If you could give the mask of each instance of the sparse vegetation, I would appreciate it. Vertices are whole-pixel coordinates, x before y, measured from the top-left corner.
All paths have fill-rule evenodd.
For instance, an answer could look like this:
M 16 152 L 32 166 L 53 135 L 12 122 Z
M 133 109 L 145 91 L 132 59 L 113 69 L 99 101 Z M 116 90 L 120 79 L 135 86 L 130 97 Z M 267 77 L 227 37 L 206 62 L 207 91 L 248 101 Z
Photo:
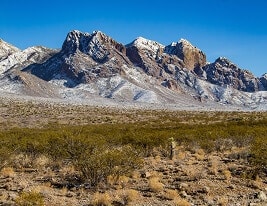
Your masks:
M 93 195 L 92 200 L 92 205 L 95 206 L 111 206 L 112 200 L 109 194 L 107 193 L 101 193 L 97 192 Z
M 16 199 L 15 201 L 18 206 L 44 206 L 44 201 L 43 197 L 40 193 L 34 192 L 22 192 Z
M 201 181 L 208 176 L 229 186 L 229 182 L 234 185 L 236 178 L 246 181 L 246 186 L 253 189 L 260 189 L 266 187 L 267 169 L 267 140 L 266 136 L 267 113 L 223 112 L 201 112 L 138 110 L 125 110 L 78 106 L 57 106 L 15 102 L 13 105 L 1 105 L 6 108 L 5 121 L 0 123 L 0 162 L 1 176 L 5 178 L 14 179 L 20 171 L 31 173 L 42 173 L 43 177 L 39 181 L 52 187 L 61 189 L 59 194 L 63 196 L 71 196 L 70 188 L 75 187 L 80 188 L 79 195 L 86 194 L 91 205 L 115 205 L 114 201 L 118 201 L 126 206 L 140 197 L 145 198 L 144 194 L 170 201 L 175 205 L 189 205 L 192 200 L 178 195 L 184 192 L 191 194 L 200 193 L 209 195 L 211 204 L 226 204 L 232 200 L 227 197 L 218 198 L 212 189 L 206 188 L 190 188 L 190 186 L 181 186 L 181 182 L 186 181 L 189 185 L 195 181 Z M 16 201 L 23 199 L 33 201 L 36 194 L 25 192 L 29 184 L 21 181 L 20 189 L 22 191 Z M 171 150 L 170 145 L 170 136 L 176 144 L 174 158 L 170 161 Z M 138 182 L 143 183 L 147 189 L 137 187 Z M 172 178 L 172 184 L 160 176 Z M 146 173 L 140 170 L 149 166 L 150 170 Z M 198 161 L 207 166 L 198 165 Z M 9 198 L 4 195 L 2 198 Z M 42 195 L 38 198 L 43 199 Z M 172 176 L 177 174 L 181 176 Z M 11 187 L 7 185 L 3 187 Z
M 158 193 L 162 191 L 163 191 L 164 187 L 164 185 L 160 182 L 159 177 L 152 176 L 149 180 L 149 187 L 152 192 Z

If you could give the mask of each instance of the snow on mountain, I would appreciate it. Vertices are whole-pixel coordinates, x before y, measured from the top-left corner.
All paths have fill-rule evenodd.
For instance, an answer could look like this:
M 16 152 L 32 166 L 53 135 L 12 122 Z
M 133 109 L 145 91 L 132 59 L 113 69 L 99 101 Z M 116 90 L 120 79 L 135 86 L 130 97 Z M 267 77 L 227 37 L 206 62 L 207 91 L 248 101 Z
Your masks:
M 40 63 L 46 59 L 47 58 L 52 56 L 56 51 L 57 50 L 54 50 L 39 46 L 35 47 L 31 47 L 24 50 L 23 51 L 19 50 L 14 51 L 1 61 L 0 62 L 0 74 L 2 74 L 11 69 L 17 67 L 22 68 L 34 63 Z
M 0 61 L 4 59 L 8 56 L 12 54 L 13 53 L 20 51 L 19 49 L 10 44 L 9 44 L 1 39 L 0 40 Z
M 123 45 L 100 31 L 96 31 L 91 34 L 74 30 L 68 33 L 60 51 L 48 49 L 43 47 L 31 47 L 22 51 L 1 40 L 0 45 L 0 91 L 5 92 L 35 96 L 58 98 L 71 101 L 109 102 L 108 104 L 124 103 L 163 105 L 170 105 L 183 108 L 200 108 L 204 107 L 215 108 L 222 108 L 226 105 L 235 108 L 253 108 L 264 109 L 267 102 L 267 75 L 257 78 L 250 72 L 242 69 L 225 58 L 219 58 L 213 63 L 208 63 L 203 52 L 188 41 L 184 39 L 166 46 L 151 40 L 139 37 L 129 44 Z
M 157 42 L 143 38 L 144 37 L 139 37 L 137 38 L 131 43 L 125 46 L 129 47 L 134 46 L 138 48 L 139 49 L 151 51 L 153 55 L 152 54 L 153 58 L 156 58 L 156 55 L 165 48 L 164 47 L 162 44 L 161 44 Z

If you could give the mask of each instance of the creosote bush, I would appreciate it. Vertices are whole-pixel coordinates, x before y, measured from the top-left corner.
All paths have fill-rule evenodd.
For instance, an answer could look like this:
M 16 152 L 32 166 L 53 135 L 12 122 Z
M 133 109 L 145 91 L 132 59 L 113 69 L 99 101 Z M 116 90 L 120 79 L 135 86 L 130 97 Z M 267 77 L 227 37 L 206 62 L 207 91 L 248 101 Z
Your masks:
M 35 192 L 22 192 L 16 199 L 15 201 L 18 206 L 44 206 L 45 204 L 44 205 L 44 200 L 43 196 L 39 193 Z
M 125 146 L 120 148 L 94 148 L 96 149 L 87 153 L 86 150 L 78 160 L 76 164 L 77 169 L 81 172 L 83 177 L 85 181 L 89 181 L 89 184 L 93 187 L 97 186 L 101 182 L 107 181 L 107 176 L 113 176 L 115 182 L 118 181 L 119 177 L 125 174 L 129 174 L 135 169 L 141 166 L 142 162 L 135 151 L 129 146 Z

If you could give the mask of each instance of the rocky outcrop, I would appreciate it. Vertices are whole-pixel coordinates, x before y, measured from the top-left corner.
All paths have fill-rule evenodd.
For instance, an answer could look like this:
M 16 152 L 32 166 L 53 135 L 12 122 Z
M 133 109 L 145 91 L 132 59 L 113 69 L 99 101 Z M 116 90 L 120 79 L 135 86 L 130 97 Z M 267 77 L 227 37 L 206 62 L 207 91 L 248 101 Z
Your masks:
M 66 80 L 65 86 L 73 87 L 81 83 L 86 83 L 91 82 L 99 78 L 107 78 L 122 72 L 121 68 L 123 64 L 127 64 L 130 62 L 125 56 L 126 52 L 126 48 L 121 44 L 112 39 L 101 32 L 97 31 L 90 34 L 74 30 L 74 31 L 69 32 L 63 44 L 61 51 L 56 54 L 41 65 L 32 65 L 23 70 L 27 71 L 47 81 L 54 79 L 62 79 Z
M 126 54 L 126 48 L 121 44 L 117 42 L 103 33 L 99 31 L 96 31 L 91 34 L 87 33 L 83 33 L 79 31 L 75 30 L 70 32 L 69 32 L 63 44 L 62 48 L 62 52 L 66 54 L 72 54 L 78 52 L 78 51 L 90 56 L 93 60 L 99 63 L 103 63 L 108 60 L 111 51 L 115 50 L 118 52 Z
M 266 73 L 260 77 L 259 80 L 263 88 L 261 89 L 264 90 L 266 91 L 267 89 L 267 73 Z
M 173 43 L 170 45 L 165 47 L 165 48 L 164 52 L 173 55 L 175 55 L 184 62 L 185 69 L 186 68 L 190 70 L 194 70 L 196 68 L 200 68 L 206 65 L 206 55 L 200 50 L 194 46 L 188 41 L 184 39 L 182 39 L 177 43 Z
M 220 57 L 213 63 L 209 64 L 198 70 L 196 72 L 203 77 L 206 77 L 206 80 L 213 84 L 219 85 L 222 86 L 229 86 L 235 88 L 235 89 L 247 92 L 254 92 L 259 90 L 259 81 L 252 73 L 247 70 L 244 70 L 240 68 L 227 59 L 222 57 Z
M 126 46 L 126 54 L 127 56 L 135 66 L 140 67 L 148 74 L 154 76 L 160 76 L 161 70 L 160 66 L 158 65 L 158 61 L 163 52 L 164 48 L 164 46 L 154 41 L 149 40 L 142 37 L 139 37 L 136 39 L 131 43 L 127 45 Z

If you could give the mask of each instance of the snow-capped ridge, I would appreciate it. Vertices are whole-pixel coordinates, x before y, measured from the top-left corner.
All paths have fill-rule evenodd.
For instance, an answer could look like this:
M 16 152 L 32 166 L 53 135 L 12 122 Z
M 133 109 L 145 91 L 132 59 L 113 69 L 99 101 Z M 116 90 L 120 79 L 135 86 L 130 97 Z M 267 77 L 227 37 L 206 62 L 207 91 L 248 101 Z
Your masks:
M 37 84 L 41 85 L 40 90 L 48 91 L 47 85 L 53 85 L 52 89 L 59 90 L 62 98 L 82 98 L 86 101 L 94 95 L 121 101 L 153 103 L 157 104 L 198 105 L 204 106 L 211 102 L 215 105 L 221 104 L 245 105 L 267 104 L 267 73 L 261 78 L 257 78 L 238 67 L 225 57 L 219 57 L 214 63 L 207 63 L 205 54 L 186 39 L 182 39 L 167 46 L 140 36 L 127 45 L 123 45 L 101 31 L 94 31 L 90 33 L 72 30 L 67 35 L 60 51 L 54 50 L 39 46 L 35 47 L 30 47 L 22 51 L 14 49 L 0 41 L 0 53 L 6 51 L 1 46 L 11 48 L 10 52 L 5 53 L 5 59 L 0 59 L 0 68 L 1 78 L 8 82 L 11 92 L 13 85 L 19 85 L 25 90 L 16 90 L 15 93 L 26 91 L 34 91 Z M 4 83 L 0 81 L 0 91 L 5 89 Z M 16 81 L 17 77 L 23 77 L 23 81 Z M 7 75 L 15 77 L 10 79 Z
M 186 44 L 189 45 L 193 45 L 186 39 L 182 38 L 177 42 L 180 43 Z
M 164 48 L 164 45 L 161 44 L 155 41 L 147 39 L 143 37 L 137 37 L 133 42 L 127 45 L 128 46 L 136 46 L 137 48 L 141 48 L 142 50 L 142 48 L 150 50 L 155 50 L 160 48 Z

